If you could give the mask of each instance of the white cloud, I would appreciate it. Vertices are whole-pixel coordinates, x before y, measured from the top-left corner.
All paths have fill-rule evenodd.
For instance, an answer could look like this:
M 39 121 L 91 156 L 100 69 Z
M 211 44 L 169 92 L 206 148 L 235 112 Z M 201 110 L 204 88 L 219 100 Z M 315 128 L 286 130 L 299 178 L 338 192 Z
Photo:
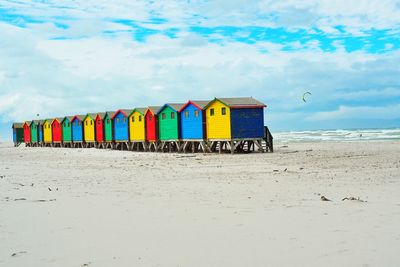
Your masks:
M 305 119 L 308 121 L 317 121 L 336 120 L 351 119 L 355 120 L 362 119 L 368 120 L 377 119 L 383 119 L 387 120 L 394 119 L 400 119 L 400 114 L 399 112 L 400 108 L 400 104 L 395 105 L 385 106 L 363 106 L 359 107 L 347 106 L 340 106 L 337 110 L 322 112 L 318 112 L 314 114 L 310 115 Z

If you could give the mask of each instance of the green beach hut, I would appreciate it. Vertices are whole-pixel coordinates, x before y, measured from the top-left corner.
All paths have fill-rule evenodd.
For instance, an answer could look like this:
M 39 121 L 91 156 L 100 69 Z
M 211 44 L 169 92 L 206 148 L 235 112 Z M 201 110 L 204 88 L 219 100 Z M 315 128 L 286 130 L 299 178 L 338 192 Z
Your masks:
M 179 116 L 178 111 L 185 105 L 180 103 L 171 103 L 169 104 L 165 104 L 157 113 L 158 117 L 159 129 L 159 140 L 179 140 Z
M 113 140 L 113 130 L 112 123 L 113 119 L 112 119 L 115 114 L 115 112 L 113 111 L 107 111 L 104 116 L 103 118 L 104 136 L 104 142 L 112 142 Z
M 72 128 L 71 121 L 73 118 L 73 116 L 67 116 L 63 118 L 61 122 L 62 130 L 62 137 L 63 143 L 71 143 L 72 141 Z
M 39 127 L 42 125 L 43 121 L 39 120 L 32 120 L 29 126 L 30 128 L 31 139 L 31 143 L 36 143 L 40 142 L 39 137 Z

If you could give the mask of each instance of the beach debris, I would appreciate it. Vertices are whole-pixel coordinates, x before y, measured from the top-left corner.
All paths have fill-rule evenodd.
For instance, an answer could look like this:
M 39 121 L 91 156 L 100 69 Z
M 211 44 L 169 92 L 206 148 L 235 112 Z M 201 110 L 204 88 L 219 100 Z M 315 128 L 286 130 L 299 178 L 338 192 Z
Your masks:
M 361 197 L 356 198 L 354 197 L 346 197 L 341 200 L 343 201 L 348 200 L 353 201 L 364 202 L 368 202 L 359 198 Z
M 51 199 L 47 200 L 43 199 L 38 199 L 40 200 L 34 200 L 31 202 L 49 202 L 56 201 L 56 199 Z
M 52 190 L 49 186 L 48 189 L 49 191 L 53 191 Z
M 16 198 L 18 199 L 14 199 L 14 201 L 24 201 L 28 199 L 25 198 Z
M 284 171 L 285 172 L 289 169 L 285 168 Z
M 321 198 L 321 201 L 333 201 L 329 199 L 324 196 L 321 196 L 320 200 Z
M 20 183 L 14 183 L 12 184 L 18 185 L 22 187 L 25 186 L 24 184 Z
M 304 168 L 305 167 L 300 167 L 299 170 L 303 170 Z
M 15 257 L 21 254 L 25 254 L 28 252 L 24 251 L 19 251 L 21 252 L 16 252 L 11 255 L 11 257 Z
M 274 168 L 273 172 L 279 172 L 279 170 L 275 169 Z
M 34 183 L 32 183 L 31 186 L 32 188 L 34 185 Z
M 0 175 L 0 179 L 3 179 L 5 176 L 6 175 Z
M 293 150 L 295 151 L 291 151 L 281 152 L 284 154 L 294 153 L 298 153 L 300 151 L 297 150 Z
M 288 146 L 287 145 L 283 145 L 283 146 L 280 147 L 282 148 L 287 148 Z

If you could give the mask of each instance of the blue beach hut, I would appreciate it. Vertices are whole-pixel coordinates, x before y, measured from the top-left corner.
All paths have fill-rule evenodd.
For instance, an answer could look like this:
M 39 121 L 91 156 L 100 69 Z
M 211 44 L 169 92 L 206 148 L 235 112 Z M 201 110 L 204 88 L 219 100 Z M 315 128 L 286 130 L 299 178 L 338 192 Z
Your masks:
M 184 140 L 188 140 L 205 139 L 206 137 L 206 123 L 205 108 L 210 101 L 188 101 L 179 111 L 180 120 L 181 124 L 181 129 L 180 138 Z
M 128 142 L 129 140 L 129 122 L 128 120 L 129 116 L 133 110 L 125 109 L 119 109 L 114 115 L 112 119 L 113 119 L 113 127 L 114 141 L 117 142 Z
M 85 117 L 85 115 L 75 115 L 71 121 L 72 128 L 71 126 L 72 138 L 72 142 L 74 142 L 78 143 L 83 142 L 83 121 Z

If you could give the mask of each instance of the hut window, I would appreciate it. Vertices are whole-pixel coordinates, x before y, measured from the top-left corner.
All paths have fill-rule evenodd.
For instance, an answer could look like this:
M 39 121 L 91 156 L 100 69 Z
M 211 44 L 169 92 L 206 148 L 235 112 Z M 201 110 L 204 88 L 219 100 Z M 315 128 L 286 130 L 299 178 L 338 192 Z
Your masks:
M 68 127 L 70 127 L 70 122 L 66 123 L 68 124 Z
M 119 118 L 116 118 L 116 123 L 119 123 Z
M 152 121 L 153 117 L 151 114 L 149 117 L 149 121 Z
M 214 109 L 212 109 L 214 108 L 210 109 L 210 116 L 214 116 Z
M 142 116 L 140 114 L 138 118 L 139 120 L 140 123 L 142 120 Z
M 164 113 L 162 113 L 162 118 L 163 120 L 166 119 L 166 114 Z
M 110 123 L 110 119 L 107 119 L 107 123 L 109 124 Z
M 123 120 L 124 124 L 126 122 L 126 118 L 124 116 Z
M 102 124 L 101 123 L 100 119 L 99 121 L 98 119 L 98 125 Z
M 91 119 L 90 124 L 93 125 L 93 120 L 92 121 Z
M 198 110 L 195 110 L 194 112 L 194 116 L 197 117 L 199 116 L 199 114 Z
M 133 123 L 134 121 L 135 123 L 135 117 L 133 115 L 131 119 Z
M 222 115 L 226 115 L 226 108 L 224 107 L 221 108 L 221 113 Z
M 88 121 L 85 122 L 86 126 L 88 126 Z
M 173 118 L 174 120 L 174 117 L 175 113 L 173 112 L 172 111 L 170 115 L 172 120 Z
M 81 122 L 78 122 L 78 126 L 81 126 Z
M 185 111 L 185 118 L 188 118 L 189 116 L 189 111 Z

